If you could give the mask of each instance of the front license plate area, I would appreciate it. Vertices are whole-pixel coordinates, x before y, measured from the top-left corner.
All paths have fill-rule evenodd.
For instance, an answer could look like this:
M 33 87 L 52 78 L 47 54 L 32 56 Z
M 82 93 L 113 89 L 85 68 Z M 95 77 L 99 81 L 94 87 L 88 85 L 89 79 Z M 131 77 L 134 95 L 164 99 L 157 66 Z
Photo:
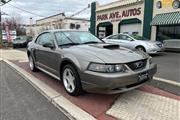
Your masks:
M 138 82 L 146 80 L 150 77 L 149 76 L 148 72 L 142 72 L 144 73 L 140 73 L 138 77 L 138 81 L 140 81 Z

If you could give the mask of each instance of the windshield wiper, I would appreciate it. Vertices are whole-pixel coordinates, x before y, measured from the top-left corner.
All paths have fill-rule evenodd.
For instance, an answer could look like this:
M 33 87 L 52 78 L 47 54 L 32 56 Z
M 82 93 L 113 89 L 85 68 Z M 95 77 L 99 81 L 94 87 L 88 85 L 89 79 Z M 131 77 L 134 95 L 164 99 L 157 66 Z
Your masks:
M 91 41 L 83 43 L 84 44 L 96 44 L 101 42 L 94 41 Z
M 66 43 L 68 44 L 57 45 L 60 46 L 71 46 L 76 45 L 80 45 L 80 43 Z

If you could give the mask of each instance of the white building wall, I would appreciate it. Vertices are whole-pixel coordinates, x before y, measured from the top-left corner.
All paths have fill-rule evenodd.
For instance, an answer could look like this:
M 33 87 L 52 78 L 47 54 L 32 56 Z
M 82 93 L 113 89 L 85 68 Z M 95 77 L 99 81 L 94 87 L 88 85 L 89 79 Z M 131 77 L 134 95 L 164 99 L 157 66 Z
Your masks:
M 35 37 L 36 36 L 40 33 L 44 31 L 45 30 L 62 29 L 70 29 L 70 24 L 72 23 L 76 25 L 80 25 L 80 26 L 79 30 L 83 30 L 88 31 L 90 26 L 90 21 L 85 19 L 73 18 L 66 18 L 65 16 L 61 15 L 56 15 L 58 16 L 47 17 L 47 19 L 45 18 L 46 19 L 37 20 L 35 25 L 26 27 L 26 32 L 28 35 L 32 34 L 31 36 Z
M 141 0 L 139 1 L 141 2 L 135 3 L 135 1 L 133 1 L 127 0 L 130 2 L 134 2 L 133 4 L 129 4 L 125 5 L 122 6 L 122 0 L 121 0 L 119 1 L 118 1 L 114 3 L 106 5 L 100 6 L 97 2 L 96 10 L 97 8 L 96 13 L 96 30 L 97 32 L 97 27 L 99 23 L 107 22 L 111 22 L 113 25 L 113 34 L 119 33 L 118 32 L 118 30 L 120 21 L 128 19 L 136 18 L 140 20 L 141 20 L 142 24 L 141 25 L 141 31 L 140 35 L 142 35 L 143 30 L 144 14 L 144 2 Z M 111 19 L 103 20 L 97 20 L 97 16 L 105 14 L 108 14 L 117 12 L 118 11 L 122 16 L 122 12 L 126 10 L 134 9 L 137 8 L 135 9 L 140 8 L 141 8 L 141 14 L 139 15 L 134 16 L 130 16 L 122 18 L 115 20 L 109 20 Z M 117 6 L 118 4 L 119 6 L 119 7 Z

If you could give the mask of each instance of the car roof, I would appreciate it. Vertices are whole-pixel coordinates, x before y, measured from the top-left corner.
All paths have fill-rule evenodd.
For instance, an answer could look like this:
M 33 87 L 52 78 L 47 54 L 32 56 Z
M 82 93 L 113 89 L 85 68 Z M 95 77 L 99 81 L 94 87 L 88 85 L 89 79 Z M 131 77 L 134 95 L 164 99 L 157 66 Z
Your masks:
M 71 32 L 90 32 L 85 30 L 81 30 L 69 29 L 56 29 L 54 30 L 47 30 L 42 33 L 47 32 L 68 32 L 66 31 Z
M 121 33 L 118 33 L 105 37 L 108 38 L 112 36 L 119 35 L 125 35 L 130 36 L 127 34 Z

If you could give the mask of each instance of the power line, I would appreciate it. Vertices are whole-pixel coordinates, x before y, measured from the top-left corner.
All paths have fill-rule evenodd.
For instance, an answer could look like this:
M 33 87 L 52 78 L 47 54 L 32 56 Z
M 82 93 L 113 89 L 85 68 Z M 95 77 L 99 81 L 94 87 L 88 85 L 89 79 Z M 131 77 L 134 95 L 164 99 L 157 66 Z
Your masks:
M 75 16 L 80 14 L 90 8 L 90 4 L 89 3 L 88 7 L 85 8 L 69 16 L 69 18 L 71 18 Z
M 11 4 L 7 4 L 15 8 L 25 12 L 30 14 L 35 15 L 39 17 L 45 17 L 47 16 L 38 15 L 40 14 L 33 13 L 24 9 L 18 7 Z

